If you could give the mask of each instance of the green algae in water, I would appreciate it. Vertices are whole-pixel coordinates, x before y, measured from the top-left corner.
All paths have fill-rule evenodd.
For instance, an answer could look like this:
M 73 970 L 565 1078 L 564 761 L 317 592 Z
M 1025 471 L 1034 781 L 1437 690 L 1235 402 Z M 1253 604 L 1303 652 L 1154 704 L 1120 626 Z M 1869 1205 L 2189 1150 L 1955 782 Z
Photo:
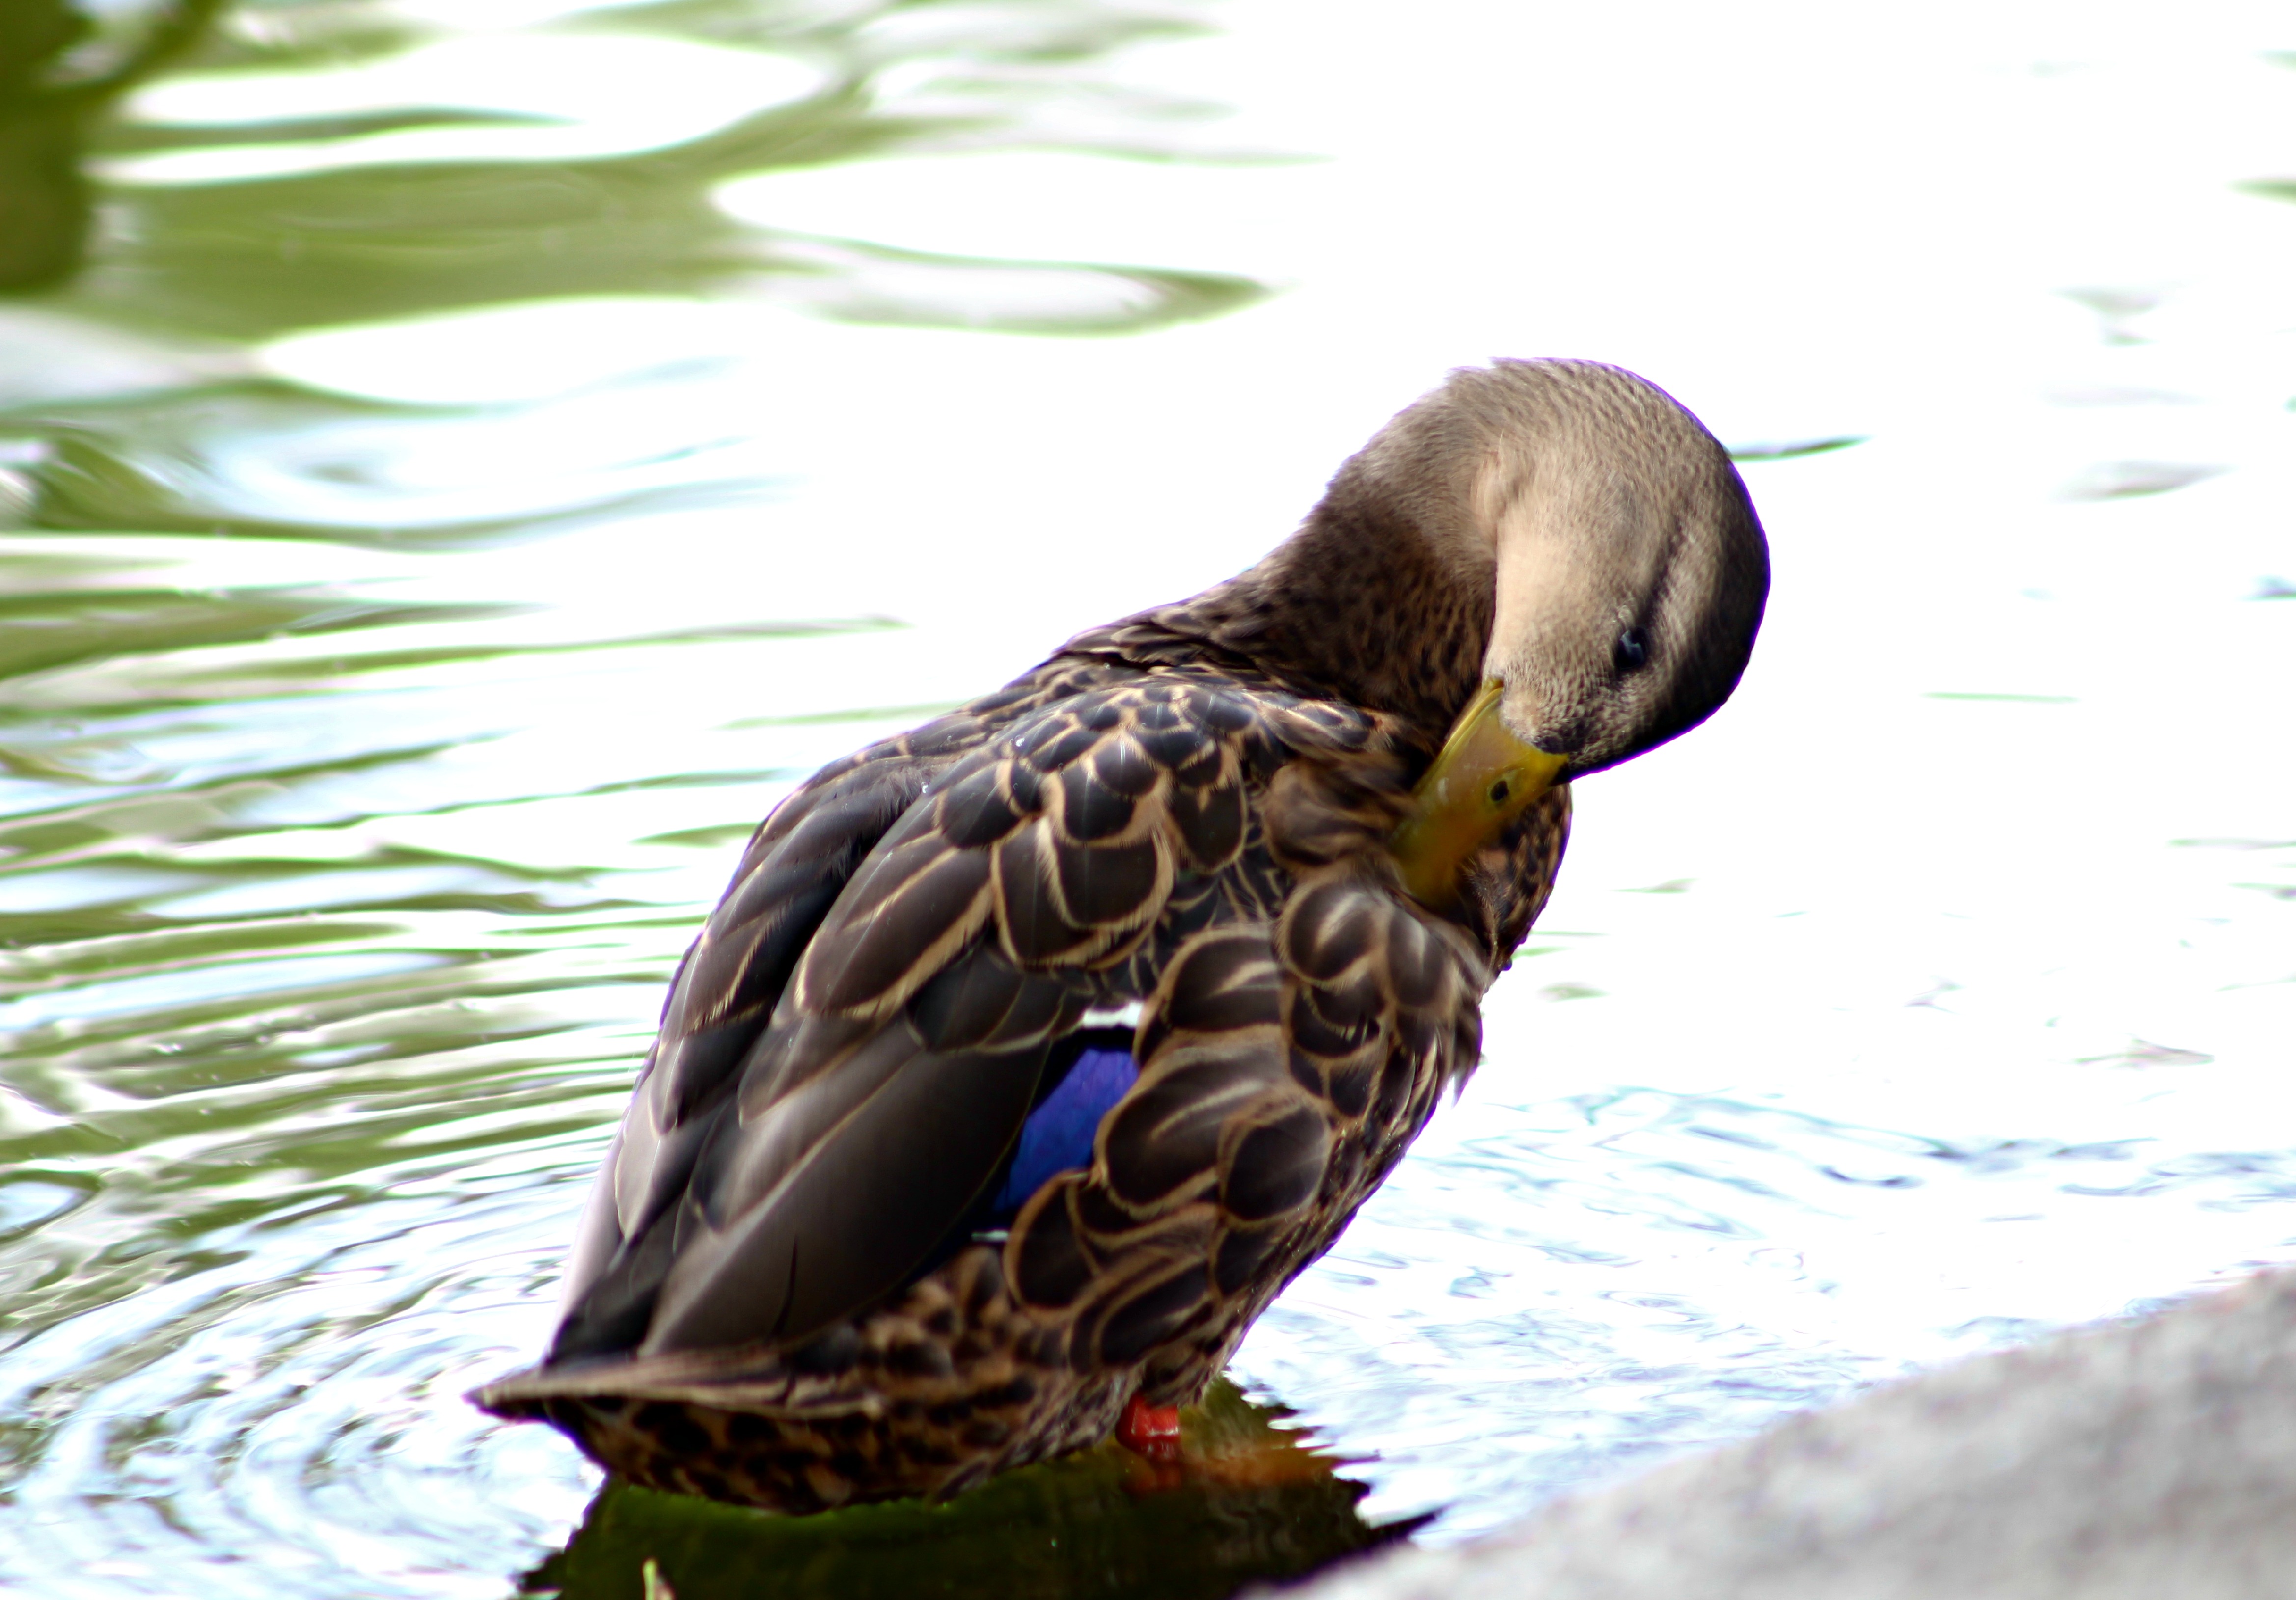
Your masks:
M 577 1600 L 644 1600 L 648 1563 L 681 1600 L 905 1600 L 905 1596 L 992 1595 L 1016 1600 L 1194 1600 L 1233 1593 L 1251 1582 L 1278 1581 L 1406 1537 L 1423 1518 L 1372 1527 L 1356 1509 L 1368 1489 L 1276 1424 L 1280 1412 L 1250 1403 L 1224 1381 L 1184 1421 L 1188 1463 L 1164 1475 L 1112 1446 L 1007 1474 L 942 1506 L 906 1501 L 788 1519 L 611 1482 L 599 1494 L 567 1549 L 528 1574 L 522 1590 Z

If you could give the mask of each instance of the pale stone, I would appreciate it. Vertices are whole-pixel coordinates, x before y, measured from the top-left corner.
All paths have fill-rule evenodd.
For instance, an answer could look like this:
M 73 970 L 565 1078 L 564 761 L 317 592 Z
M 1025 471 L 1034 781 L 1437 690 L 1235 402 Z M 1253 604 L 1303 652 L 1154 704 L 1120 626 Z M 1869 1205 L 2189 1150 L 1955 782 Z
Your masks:
M 2080 1329 L 1910 1378 L 1789 1420 L 1746 1443 L 1680 1461 L 1608 1489 L 1558 1502 L 1490 1538 L 1446 1550 L 1402 1549 L 1336 1571 L 1295 1593 L 1320 1600 L 2261 1600 L 2296 1596 L 2296 1272 L 2275 1272 L 2142 1319 Z

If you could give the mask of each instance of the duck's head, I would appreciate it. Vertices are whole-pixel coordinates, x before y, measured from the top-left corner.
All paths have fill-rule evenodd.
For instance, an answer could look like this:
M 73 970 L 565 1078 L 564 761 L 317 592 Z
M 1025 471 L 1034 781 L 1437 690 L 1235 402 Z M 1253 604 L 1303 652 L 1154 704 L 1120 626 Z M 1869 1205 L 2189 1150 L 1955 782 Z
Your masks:
M 1403 514 L 1462 577 L 1490 586 L 1492 620 L 1481 690 L 1465 707 L 1419 792 L 1419 812 L 1398 833 L 1394 849 L 1414 894 L 1438 903 L 1452 892 L 1459 864 L 1554 784 L 1610 767 L 1676 736 L 1710 716 L 1730 695 L 1749 658 L 1764 608 L 1769 576 L 1766 540 L 1749 496 L 1726 450 L 1690 413 L 1658 388 L 1625 370 L 1582 361 L 1507 361 L 1461 372 L 1395 418 L 1342 472 L 1356 489 Z

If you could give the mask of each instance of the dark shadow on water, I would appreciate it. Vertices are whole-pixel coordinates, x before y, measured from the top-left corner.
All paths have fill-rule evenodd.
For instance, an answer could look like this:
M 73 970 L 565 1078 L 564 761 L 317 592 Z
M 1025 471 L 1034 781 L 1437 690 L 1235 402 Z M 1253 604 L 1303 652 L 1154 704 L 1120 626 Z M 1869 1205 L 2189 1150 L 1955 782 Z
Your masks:
M 1214 1600 L 1255 1582 L 1283 1580 L 1405 1537 L 1426 1519 L 1373 1526 L 1357 1511 L 1367 1488 L 1340 1474 L 1344 1464 L 1304 1446 L 1275 1409 L 1250 1403 L 1225 1380 L 1184 1424 L 1188 1459 L 1177 1468 L 1153 1469 L 1112 1446 L 1008 1474 L 943 1506 L 912 1501 L 791 1519 L 609 1482 L 568 1547 L 528 1575 L 522 1589 L 576 1600 L 644 1600 L 648 1562 L 684 1600 L 901 1600 L 919 1595 L 994 1595 L 1000 1600 Z
M 88 16 L 61 0 L 0 0 L 0 294 L 42 289 L 68 279 L 84 259 L 93 212 L 88 185 L 80 170 L 86 124 L 101 107 L 194 44 L 226 0 L 182 0 L 144 20 L 137 38 L 90 71 L 73 72 L 67 67 L 96 32 Z

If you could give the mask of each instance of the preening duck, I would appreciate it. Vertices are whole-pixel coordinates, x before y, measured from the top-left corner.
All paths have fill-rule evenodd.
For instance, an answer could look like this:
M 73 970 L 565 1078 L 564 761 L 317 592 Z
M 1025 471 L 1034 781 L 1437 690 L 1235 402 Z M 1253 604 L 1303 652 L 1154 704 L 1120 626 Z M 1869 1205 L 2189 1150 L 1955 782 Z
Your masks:
M 1767 545 L 1728 454 L 1682 406 L 1636 375 L 1591 362 L 1505 360 L 1455 373 L 1347 460 L 1299 531 L 1249 570 L 1196 596 L 1085 632 L 1006 687 L 816 773 L 766 819 L 675 979 L 655 1044 L 581 1222 L 547 1358 L 475 1397 L 496 1415 L 551 1421 L 604 1465 L 642 1484 L 791 1511 L 961 1489 L 995 1473 L 1118 1436 L 1154 1454 L 1277 1292 L 1328 1246 L 1480 1055 L 1480 1001 L 1547 898 L 1569 828 L 1570 784 L 1683 733 L 1725 702 L 1749 658 L 1767 591 Z

